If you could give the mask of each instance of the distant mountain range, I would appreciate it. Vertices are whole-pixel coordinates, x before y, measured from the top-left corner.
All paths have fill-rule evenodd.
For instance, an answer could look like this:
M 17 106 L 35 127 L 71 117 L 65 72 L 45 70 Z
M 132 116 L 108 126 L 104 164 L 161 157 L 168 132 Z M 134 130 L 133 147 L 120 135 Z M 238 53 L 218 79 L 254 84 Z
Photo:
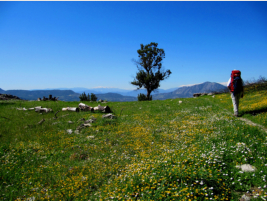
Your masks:
M 137 101 L 137 97 L 129 96 L 124 96 L 120 94 L 116 93 L 107 93 L 103 94 L 96 94 L 96 95 L 99 101 L 101 98 L 101 100 L 105 100 L 113 102 L 122 102 Z
M 79 101 L 79 96 L 84 92 L 88 94 L 94 93 L 98 99 L 106 100 L 115 102 L 132 101 L 137 101 L 137 96 L 141 93 L 146 94 L 146 89 L 134 90 L 127 90 L 115 88 L 97 88 L 92 89 L 82 88 L 71 88 L 73 89 L 65 88 L 54 89 L 32 90 L 4 90 L 0 88 L 0 94 L 10 94 L 26 100 L 37 100 L 37 98 L 43 98 L 43 96 L 48 97 L 50 94 L 54 97 L 59 97 L 59 100 L 66 101 Z M 218 83 L 212 82 L 207 82 L 191 86 L 186 86 L 178 88 L 174 88 L 166 90 L 160 89 L 152 93 L 153 100 L 163 100 L 173 98 L 186 98 L 193 97 L 193 93 L 202 93 L 206 92 L 206 93 L 225 90 L 226 88 L 225 86 Z
M 88 88 L 77 87 L 75 88 L 57 88 L 53 89 L 49 88 L 45 89 L 37 89 L 31 90 L 29 91 L 44 90 L 71 90 L 76 93 L 81 94 L 85 92 L 87 94 L 92 94 L 90 93 L 98 94 L 115 93 L 120 94 L 124 96 L 131 96 L 136 97 L 141 93 L 146 93 L 146 91 L 145 89 L 135 90 L 130 90 L 115 88 L 92 88 L 88 89 Z M 169 93 L 179 88 L 177 87 L 178 88 L 173 88 L 165 90 L 163 89 L 159 89 L 151 93 L 153 94 L 164 93 Z
M 217 92 L 222 91 L 227 89 L 227 87 L 218 83 L 212 82 L 206 82 L 204 83 L 191 86 L 186 86 L 179 88 L 173 92 L 167 93 L 156 94 L 152 96 L 152 99 L 155 100 L 163 100 L 172 98 L 186 98 L 193 97 L 193 94 L 196 93 L 204 93 Z
M 50 94 L 54 97 L 60 97 L 57 99 L 67 101 L 78 101 L 79 99 L 80 94 L 76 93 L 71 90 L 37 90 L 33 91 L 25 90 L 7 90 L 5 91 L 0 89 L 0 93 L 5 94 L 10 94 L 18 97 L 25 100 L 36 100 L 39 98 L 43 98 L 44 95 L 47 99 L 48 98 Z

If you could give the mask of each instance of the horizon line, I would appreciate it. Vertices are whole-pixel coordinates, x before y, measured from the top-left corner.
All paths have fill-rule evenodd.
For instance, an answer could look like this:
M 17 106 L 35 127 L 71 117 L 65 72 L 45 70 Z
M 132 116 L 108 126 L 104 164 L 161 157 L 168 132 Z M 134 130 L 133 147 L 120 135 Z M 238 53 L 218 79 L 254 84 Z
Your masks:
M 58 88 L 68 88 L 65 90 L 72 90 L 76 88 L 84 88 L 89 90 L 92 89 L 114 89 L 131 90 L 137 90 L 135 89 L 125 89 L 114 87 L 110 87 L 98 86 L 96 87 L 91 88 L 79 87 L 74 87 L 70 88 L 64 87 L 51 88 L 41 89 L 7 89 L 5 90 L 4 89 L 0 88 L 0 89 L 4 90 L 5 91 L 9 90 L 58 90 L 56 89 L 60 90 L 62 90 Z M 177 87 L 173 87 L 164 89 L 162 90 L 167 90 L 173 88 L 177 88 L 186 87 L 202 84 L 206 82 L 202 82 L 202 83 L 191 84 L 185 85 L 181 85 Z M 227 82 L 216 82 L 216 83 L 226 86 L 227 84 Z M 163 88 L 159 88 L 157 89 L 161 89 Z M 141 88 L 144 89 L 146 88 Z

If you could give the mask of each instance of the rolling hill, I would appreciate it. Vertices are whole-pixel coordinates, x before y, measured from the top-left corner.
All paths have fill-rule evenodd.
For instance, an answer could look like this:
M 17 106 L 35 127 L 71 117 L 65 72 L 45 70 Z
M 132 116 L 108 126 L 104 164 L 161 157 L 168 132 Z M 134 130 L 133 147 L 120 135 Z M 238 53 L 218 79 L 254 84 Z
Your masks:
M 215 82 L 204 82 L 204 83 L 191 86 L 187 86 L 179 88 L 176 90 L 172 92 L 168 93 L 155 94 L 152 96 L 153 100 L 163 100 L 173 98 L 188 98 L 193 97 L 193 94 L 196 93 L 207 93 L 211 92 L 220 91 L 227 89 L 225 86 Z
M 101 100 L 105 100 L 113 102 L 122 102 L 137 101 L 137 97 L 129 96 L 124 96 L 120 94 L 116 93 L 107 93 L 103 94 L 96 94 L 96 95 L 99 101 L 101 98 Z
M 153 100 L 163 100 L 173 98 L 188 98 L 193 97 L 193 93 L 205 93 L 203 92 L 209 93 L 209 92 L 225 90 L 227 88 L 220 84 L 213 82 L 205 82 L 205 83 L 177 88 L 166 90 L 159 90 L 155 92 L 157 93 L 152 93 Z M 79 101 L 79 97 L 81 93 L 77 93 L 72 90 L 5 90 L 0 89 L 0 93 L 5 94 L 10 94 L 26 100 L 37 100 L 37 98 L 43 98 L 43 96 L 47 97 L 51 94 L 54 97 L 59 97 L 59 100 L 66 101 Z M 146 94 L 146 89 L 141 89 L 136 91 L 132 91 L 124 92 L 126 91 L 101 93 L 99 94 L 95 93 L 98 99 L 100 99 L 114 102 L 137 101 L 138 94 L 142 93 Z M 89 91 L 89 90 L 84 93 L 89 94 L 94 93 L 94 91 Z M 169 93 L 160 93 L 165 91 Z
M 0 93 L 6 94 L 10 94 L 18 97 L 25 100 L 36 100 L 39 98 L 43 98 L 43 96 L 48 97 L 49 97 L 50 93 L 53 97 L 60 97 L 57 99 L 64 101 L 78 101 L 79 99 L 80 94 L 76 93 L 71 90 L 36 90 L 32 91 L 26 90 L 8 90 L 4 91 L 4 90 Z

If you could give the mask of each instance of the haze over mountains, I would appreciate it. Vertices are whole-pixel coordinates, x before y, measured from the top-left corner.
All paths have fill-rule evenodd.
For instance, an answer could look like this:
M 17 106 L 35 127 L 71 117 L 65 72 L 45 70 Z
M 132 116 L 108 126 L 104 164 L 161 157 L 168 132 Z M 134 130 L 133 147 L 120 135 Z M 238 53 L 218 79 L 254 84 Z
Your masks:
M 201 93 L 218 92 L 227 89 L 227 87 L 218 83 L 212 82 L 206 82 L 204 83 L 191 86 L 187 86 L 181 87 L 174 91 L 169 93 L 165 93 L 157 94 L 153 95 L 153 100 L 163 100 L 171 98 L 186 98 L 193 97 L 193 94 L 196 93 Z
M 88 88 L 76 87 L 74 88 L 57 88 L 53 89 L 49 88 L 45 89 L 37 89 L 31 90 L 29 91 L 42 90 L 71 90 L 77 93 L 81 94 L 85 92 L 86 94 L 90 93 L 89 94 L 93 93 L 96 94 L 115 93 L 125 96 L 131 96 L 136 97 L 141 93 L 146 93 L 146 91 L 145 89 L 135 90 L 130 90 L 115 88 L 107 88 L 103 87 L 95 88 Z M 164 93 L 169 93 L 179 88 L 177 87 L 178 88 L 173 88 L 165 90 L 163 89 L 159 89 L 154 92 L 152 92 L 152 96 L 153 94 Z
M 127 101 L 137 101 L 137 96 L 141 93 L 146 94 L 146 89 L 134 90 L 129 90 L 114 88 L 92 88 L 94 89 L 81 88 L 75 87 L 77 88 L 61 88 L 53 89 L 31 90 L 4 90 L 0 88 L 0 93 L 5 94 L 9 94 L 20 97 L 21 99 L 30 100 L 37 100 L 37 98 L 42 98 L 43 96 L 48 97 L 50 94 L 56 97 L 59 97 L 59 100 L 66 101 L 79 101 L 79 96 L 84 92 L 87 94 L 95 93 L 99 101 L 99 99 L 111 101 L 120 101 L 118 102 Z M 215 82 L 205 82 L 205 83 L 193 85 L 194 86 L 186 86 L 178 88 L 174 88 L 166 90 L 160 89 L 152 93 L 153 100 L 163 100 L 173 98 L 188 98 L 193 97 L 193 93 L 206 93 L 225 90 L 226 88 L 225 86 Z

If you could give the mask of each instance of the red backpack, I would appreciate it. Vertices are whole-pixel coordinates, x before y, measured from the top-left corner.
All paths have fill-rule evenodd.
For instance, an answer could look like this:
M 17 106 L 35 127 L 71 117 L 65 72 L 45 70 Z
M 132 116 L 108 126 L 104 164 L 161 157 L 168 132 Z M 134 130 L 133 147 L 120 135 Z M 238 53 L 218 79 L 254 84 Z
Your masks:
M 233 70 L 231 74 L 231 79 L 230 88 L 231 92 L 237 92 L 238 94 L 239 90 L 240 92 L 241 86 L 237 86 L 236 80 L 238 80 L 238 82 L 242 82 L 241 76 L 241 72 L 238 70 Z M 240 85 L 239 83 L 238 85 Z M 241 84 L 242 86 L 242 83 Z

